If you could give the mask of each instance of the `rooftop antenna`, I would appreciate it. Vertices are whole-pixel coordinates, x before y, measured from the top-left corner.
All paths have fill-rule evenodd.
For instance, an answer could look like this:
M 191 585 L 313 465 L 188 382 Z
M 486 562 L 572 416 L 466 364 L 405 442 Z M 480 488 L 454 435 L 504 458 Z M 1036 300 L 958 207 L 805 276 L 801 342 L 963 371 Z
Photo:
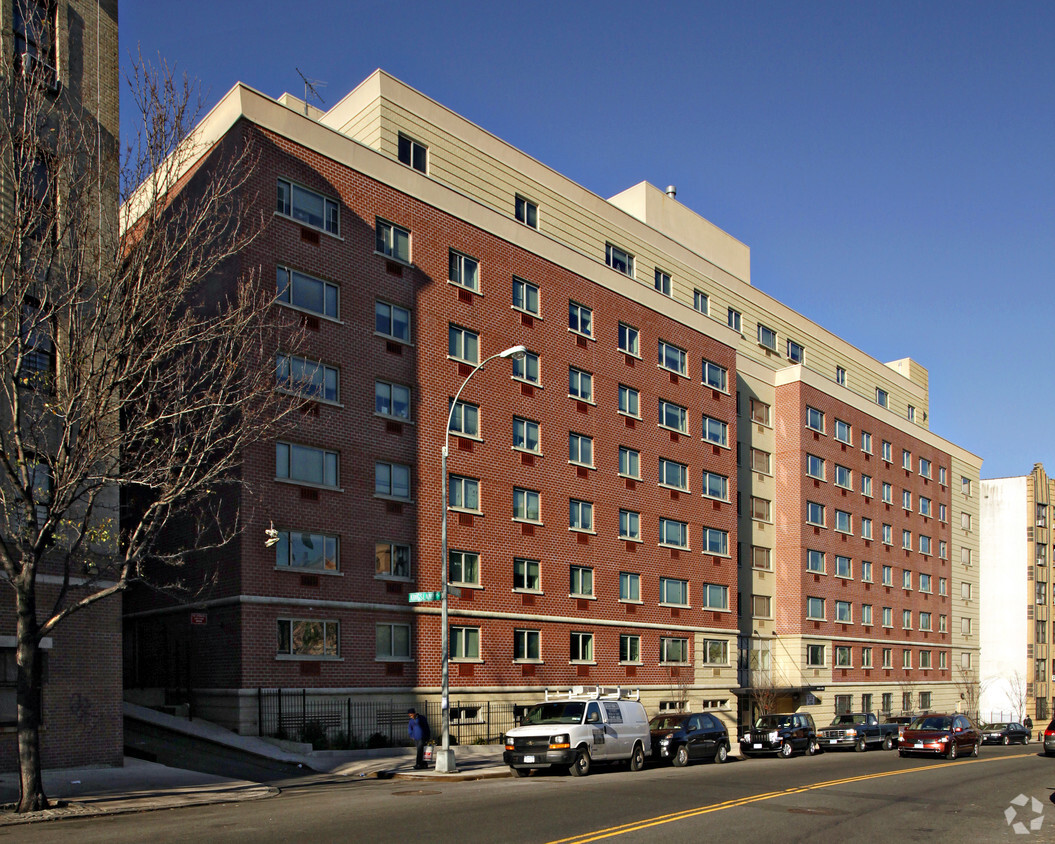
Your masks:
M 327 83 L 320 80 L 310 78 L 306 76 L 298 68 L 294 68 L 303 81 L 305 90 L 304 97 L 304 115 L 308 116 L 309 101 L 308 103 L 309 93 L 323 106 L 325 102 L 314 86 L 325 87 Z

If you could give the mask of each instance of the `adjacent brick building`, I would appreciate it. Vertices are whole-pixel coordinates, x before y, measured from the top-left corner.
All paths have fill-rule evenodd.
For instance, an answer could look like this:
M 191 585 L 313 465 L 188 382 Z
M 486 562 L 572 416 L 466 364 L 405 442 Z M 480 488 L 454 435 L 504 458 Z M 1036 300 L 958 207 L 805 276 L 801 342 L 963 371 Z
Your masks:
M 876 710 L 893 689 L 950 708 L 956 696 L 949 666 L 977 648 L 977 638 L 939 633 L 937 579 L 971 580 L 950 561 L 972 540 L 947 521 L 978 506 L 952 492 L 977 481 L 980 460 L 927 430 L 926 371 L 908 360 L 884 366 L 751 286 L 748 249 L 664 192 L 644 183 L 606 201 L 582 188 L 379 70 L 326 114 L 287 95 L 276 101 L 238 85 L 198 127 L 203 141 L 245 139 L 261 157 L 246 192 L 272 220 L 243 259 L 304 322 L 308 348 L 277 359 L 277 386 L 309 397 L 297 436 L 246 455 L 244 509 L 252 526 L 224 555 L 214 595 L 192 611 L 135 597 L 126 604 L 126 679 L 141 700 L 181 685 L 193 689 L 197 712 L 245 732 L 256 731 L 258 687 L 307 688 L 316 696 L 418 701 L 439 696 L 439 609 L 435 603 L 409 604 L 408 593 L 441 588 L 441 454 L 450 402 L 477 362 L 519 343 L 530 352 L 523 361 L 493 360 L 472 378 L 455 409 L 451 435 L 448 573 L 461 595 L 451 599 L 452 695 L 461 701 L 536 700 L 546 687 L 591 684 L 639 687 L 649 710 L 682 705 L 719 709 L 731 724 L 750 713 L 751 689 L 769 683 L 793 705 L 831 715 L 838 695 L 872 694 Z M 805 476 L 810 450 L 850 470 L 853 492 Z M 852 455 L 825 428 L 816 441 L 805 423 L 809 407 L 852 426 Z M 833 518 L 845 495 L 853 533 L 807 523 L 807 500 L 819 499 Z M 834 555 L 846 548 L 853 579 L 807 571 L 807 550 Z M 858 606 L 875 591 L 874 612 L 889 603 L 898 625 L 861 625 Z M 912 589 L 887 594 L 878 574 L 886 563 L 912 572 Z M 861 648 L 897 647 L 897 668 L 861 665 Z M 857 525 L 865 517 L 896 532 L 897 547 L 861 537 Z M 847 595 L 854 622 L 836 623 L 834 602 Z M 900 497 L 888 511 L 877 495 L 888 478 Z M 826 615 L 816 620 L 806 611 L 809 597 L 825 598 Z M 869 498 L 855 484 L 871 466 L 875 493 Z M 933 630 L 918 630 L 916 619 L 933 606 Z M 849 646 L 853 664 L 835 667 L 836 649 Z M 264 530 L 273 522 L 281 541 L 265 549 Z M 862 560 L 873 562 L 874 584 L 860 579 Z M 861 451 L 860 431 L 871 433 L 875 452 Z M 883 461 L 881 443 L 897 448 L 897 460 Z M 921 573 L 932 576 L 932 593 L 917 589 Z M 964 608 L 946 606 L 951 631 Z M 912 511 L 901 509 L 901 489 L 912 493 Z M 912 531 L 912 550 L 901 550 L 902 530 Z M 900 650 L 912 651 L 912 668 L 902 668 Z M 911 630 L 900 627 L 904 609 L 913 612 Z M 912 454 L 911 470 L 901 469 L 902 448 Z M 923 650 L 931 652 L 931 668 L 917 666 Z

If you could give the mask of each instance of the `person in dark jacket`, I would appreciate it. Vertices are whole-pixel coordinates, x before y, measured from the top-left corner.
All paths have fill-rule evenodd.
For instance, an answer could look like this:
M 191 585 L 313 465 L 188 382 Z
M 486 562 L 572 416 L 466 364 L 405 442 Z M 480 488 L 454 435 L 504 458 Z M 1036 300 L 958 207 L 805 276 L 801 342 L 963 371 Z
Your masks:
M 423 757 L 425 744 L 429 741 L 431 734 L 427 720 L 424 715 L 417 714 L 414 708 L 408 708 L 408 736 L 415 742 L 416 756 L 415 769 L 427 769 Z

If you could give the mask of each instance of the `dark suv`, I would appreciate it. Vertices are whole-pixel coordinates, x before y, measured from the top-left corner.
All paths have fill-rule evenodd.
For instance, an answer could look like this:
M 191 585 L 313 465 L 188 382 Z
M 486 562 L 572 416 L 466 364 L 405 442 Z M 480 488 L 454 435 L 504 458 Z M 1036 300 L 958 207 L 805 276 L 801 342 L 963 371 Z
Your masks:
M 687 714 L 667 714 L 654 717 L 650 723 L 650 728 L 653 756 L 658 760 L 668 761 L 679 767 L 687 765 L 692 759 L 712 759 L 717 763 L 725 763 L 730 748 L 728 732 L 725 726 L 712 714 L 704 712 Z
M 797 750 L 814 756 L 820 749 L 815 724 L 811 715 L 807 713 L 775 713 L 760 716 L 752 727 L 740 740 L 741 755 L 745 757 L 764 754 L 778 754 L 784 758 L 790 758 Z

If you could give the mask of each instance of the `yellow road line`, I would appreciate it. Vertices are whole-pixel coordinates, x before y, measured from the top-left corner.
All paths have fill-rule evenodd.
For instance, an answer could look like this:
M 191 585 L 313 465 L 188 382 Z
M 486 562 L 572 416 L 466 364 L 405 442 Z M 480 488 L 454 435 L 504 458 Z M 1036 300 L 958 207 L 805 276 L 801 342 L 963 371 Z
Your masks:
M 583 844 L 711 813 L 773 799 L 857 782 L 929 771 L 944 768 L 945 764 L 935 764 L 921 767 L 855 776 L 739 798 L 719 803 L 637 821 L 553 841 L 548 844 Z M 978 764 L 1003 761 L 1007 759 L 1021 758 L 1025 753 L 1005 756 L 966 760 L 958 764 Z

